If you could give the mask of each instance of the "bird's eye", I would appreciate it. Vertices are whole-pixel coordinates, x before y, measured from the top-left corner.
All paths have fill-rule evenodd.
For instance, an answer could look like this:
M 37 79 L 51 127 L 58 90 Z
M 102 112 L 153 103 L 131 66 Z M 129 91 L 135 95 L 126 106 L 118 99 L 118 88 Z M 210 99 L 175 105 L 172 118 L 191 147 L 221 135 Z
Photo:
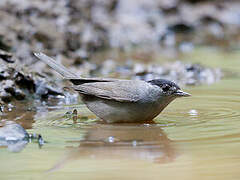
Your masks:
M 166 85 L 162 86 L 162 90 L 166 92 L 167 91 L 171 88 L 169 87 L 171 86 Z

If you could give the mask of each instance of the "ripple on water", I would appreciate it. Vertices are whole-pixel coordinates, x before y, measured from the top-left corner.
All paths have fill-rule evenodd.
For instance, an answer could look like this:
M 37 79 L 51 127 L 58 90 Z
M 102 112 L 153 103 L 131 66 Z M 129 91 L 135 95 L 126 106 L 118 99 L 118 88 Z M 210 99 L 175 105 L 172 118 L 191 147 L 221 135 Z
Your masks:
M 206 140 L 226 138 L 228 142 L 235 138 L 233 138 L 235 133 L 239 139 L 238 132 L 239 134 L 240 118 L 240 110 L 239 106 L 240 102 L 240 98 L 239 93 L 235 92 L 240 90 L 237 89 L 230 90 L 226 91 L 223 86 L 222 88 L 216 89 L 213 91 L 204 90 L 196 92 L 191 92 L 194 96 L 185 101 L 181 100 L 177 101 L 175 105 L 171 108 L 167 108 L 165 112 L 159 117 L 158 122 L 163 123 L 170 123 L 174 124 L 167 129 L 170 135 L 173 139 L 184 140 L 191 140 L 198 139 Z

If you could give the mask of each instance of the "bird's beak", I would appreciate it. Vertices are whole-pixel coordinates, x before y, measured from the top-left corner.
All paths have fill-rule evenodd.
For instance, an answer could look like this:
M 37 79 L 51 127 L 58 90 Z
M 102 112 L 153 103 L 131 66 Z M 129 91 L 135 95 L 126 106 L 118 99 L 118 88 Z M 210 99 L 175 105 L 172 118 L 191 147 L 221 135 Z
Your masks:
M 180 90 L 178 90 L 173 94 L 176 95 L 178 97 L 187 97 L 191 96 L 191 94 L 184 92 L 183 91 L 179 89 Z

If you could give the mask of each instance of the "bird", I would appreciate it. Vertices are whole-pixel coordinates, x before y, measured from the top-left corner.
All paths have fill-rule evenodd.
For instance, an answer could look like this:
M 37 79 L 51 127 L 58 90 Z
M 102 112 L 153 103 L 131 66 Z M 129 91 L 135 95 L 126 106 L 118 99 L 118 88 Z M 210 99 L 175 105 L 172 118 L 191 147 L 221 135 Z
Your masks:
M 89 110 L 106 123 L 135 123 L 150 122 L 163 111 L 164 108 L 175 99 L 181 97 L 187 97 L 192 95 L 183 91 L 182 91 L 178 85 L 170 80 L 162 79 L 155 79 L 147 81 L 139 80 L 111 79 L 113 78 L 100 78 L 96 77 L 88 78 L 78 76 L 69 70 L 57 61 L 41 52 L 35 52 L 34 55 L 39 59 L 48 65 L 73 84 L 72 88 L 79 93 L 83 101 Z

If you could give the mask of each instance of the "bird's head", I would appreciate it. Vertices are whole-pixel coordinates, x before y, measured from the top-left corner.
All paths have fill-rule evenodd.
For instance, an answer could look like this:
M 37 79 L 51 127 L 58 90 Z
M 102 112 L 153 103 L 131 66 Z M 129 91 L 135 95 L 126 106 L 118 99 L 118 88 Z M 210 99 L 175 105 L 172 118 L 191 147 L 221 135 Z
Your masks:
M 185 97 L 191 96 L 192 95 L 181 90 L 179 86 L 175 83 L 171 81 L 162 79 L 155 79 L 147 82 L 152 83 L 150 84 L 154 85 L 159 87 L 161 92 L 161 96 L 170 97 L 170 98 Z

